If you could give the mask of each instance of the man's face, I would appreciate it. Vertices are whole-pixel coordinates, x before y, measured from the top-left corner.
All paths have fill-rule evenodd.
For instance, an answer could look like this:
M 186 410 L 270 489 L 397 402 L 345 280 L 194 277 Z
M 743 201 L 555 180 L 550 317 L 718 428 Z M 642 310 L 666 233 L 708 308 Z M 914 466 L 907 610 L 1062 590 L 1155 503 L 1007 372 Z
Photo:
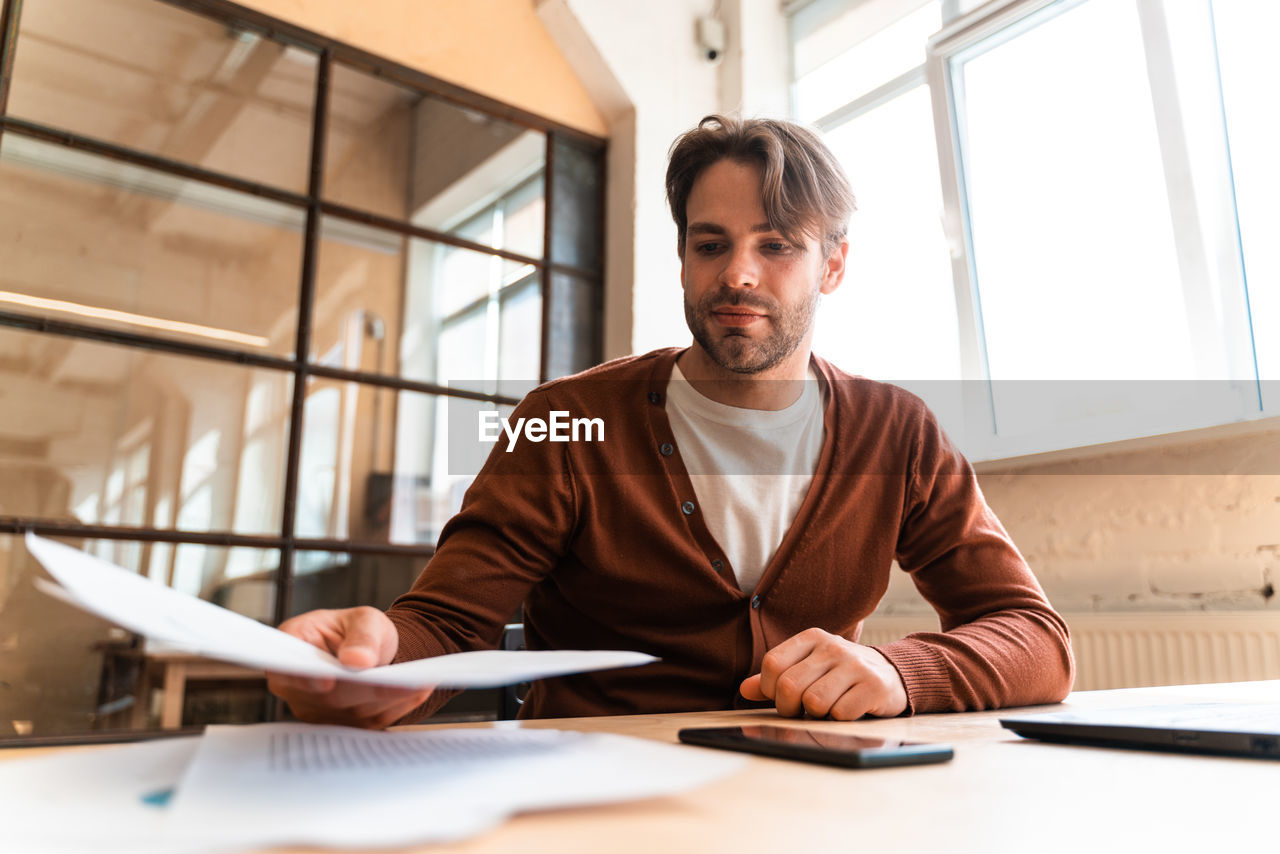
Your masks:
M 807 362 L 815 310 L 820 293 L 831 293 L 839 284 L 843 274 L 847 242 L 825 256 L 818 241 L 808 236 L 802 246 L 791 242 L 769 226 L 760 193 L 761 175 L 758 167 L 731 160 L 721 160 L 706 168 L 693 184 L 686 207 L 688 227 L 681 266 L 686 320 L 697 344 L 718 367 L 737 374 L 759 374 L 778 367 L 790 357 Z

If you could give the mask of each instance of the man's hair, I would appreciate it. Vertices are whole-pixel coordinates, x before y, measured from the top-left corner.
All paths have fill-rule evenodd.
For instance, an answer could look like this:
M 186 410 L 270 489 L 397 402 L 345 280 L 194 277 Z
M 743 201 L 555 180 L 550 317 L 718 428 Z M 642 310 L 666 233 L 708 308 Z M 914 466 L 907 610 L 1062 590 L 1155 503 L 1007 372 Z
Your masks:
M 678 249 L 683 256 L 686 242 L 688 197 L 696 180 L 706 168 L 723 159 L 759 167 L 762 177 L 760 190 L 768 223 L 790 242 L 801 244 L 804 236 L 819 239 L 825 257 L 843 240 L 856 202 L 844 171 L 818 134 L 796 123 L 767 119 L 736 119 L 714 114 L 702 119 L 696 128 L 680 136 L 671 147 L 666 178 L 667 199 L 678 230 Z

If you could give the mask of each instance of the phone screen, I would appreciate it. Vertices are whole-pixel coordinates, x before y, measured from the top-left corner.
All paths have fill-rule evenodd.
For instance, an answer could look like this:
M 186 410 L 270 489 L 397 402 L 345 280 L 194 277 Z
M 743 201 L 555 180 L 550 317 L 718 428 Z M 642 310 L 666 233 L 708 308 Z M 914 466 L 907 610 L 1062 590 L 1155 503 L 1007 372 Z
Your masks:
M 692 744 L 847 767 L 883 767 L 944 762 L 954 757 L 950 745 L 921 743 L 856 735 L 816 729 L 762 725 L 730 727 L 682 729 L 678 735 L 682 742 Z

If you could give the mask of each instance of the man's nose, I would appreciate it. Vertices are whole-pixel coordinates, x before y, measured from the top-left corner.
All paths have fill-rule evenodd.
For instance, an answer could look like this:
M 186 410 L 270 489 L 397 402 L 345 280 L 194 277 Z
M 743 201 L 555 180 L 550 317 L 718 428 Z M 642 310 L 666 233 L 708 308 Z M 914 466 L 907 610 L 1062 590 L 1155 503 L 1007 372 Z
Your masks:
M 756 288 L 759 283 L 759 269 L 753 254 L 747 249 L 737 249 L 725 255 L 725 264 L 721 272 L 720 280 L 723 285 L 735 288 Z

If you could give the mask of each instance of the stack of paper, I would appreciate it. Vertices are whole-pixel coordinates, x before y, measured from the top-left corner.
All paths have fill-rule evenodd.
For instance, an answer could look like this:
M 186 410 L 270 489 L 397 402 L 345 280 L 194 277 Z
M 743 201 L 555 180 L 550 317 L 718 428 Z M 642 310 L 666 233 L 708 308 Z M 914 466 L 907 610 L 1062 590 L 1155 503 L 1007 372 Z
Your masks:
M 0 802 L 3 806 L 5 850 L 35 854 L 115 854 L 208 854 L 283 845 L 371 848 L 453 841 L 482 833 L 517 812 L 608 803 L 683 792 L 725 776 L 742 765 L 744 757 L 619 736 L 499 726 L 495 728 L 381 732 L 300 724 L 209 727 L 206 735 L 0 762 Z

